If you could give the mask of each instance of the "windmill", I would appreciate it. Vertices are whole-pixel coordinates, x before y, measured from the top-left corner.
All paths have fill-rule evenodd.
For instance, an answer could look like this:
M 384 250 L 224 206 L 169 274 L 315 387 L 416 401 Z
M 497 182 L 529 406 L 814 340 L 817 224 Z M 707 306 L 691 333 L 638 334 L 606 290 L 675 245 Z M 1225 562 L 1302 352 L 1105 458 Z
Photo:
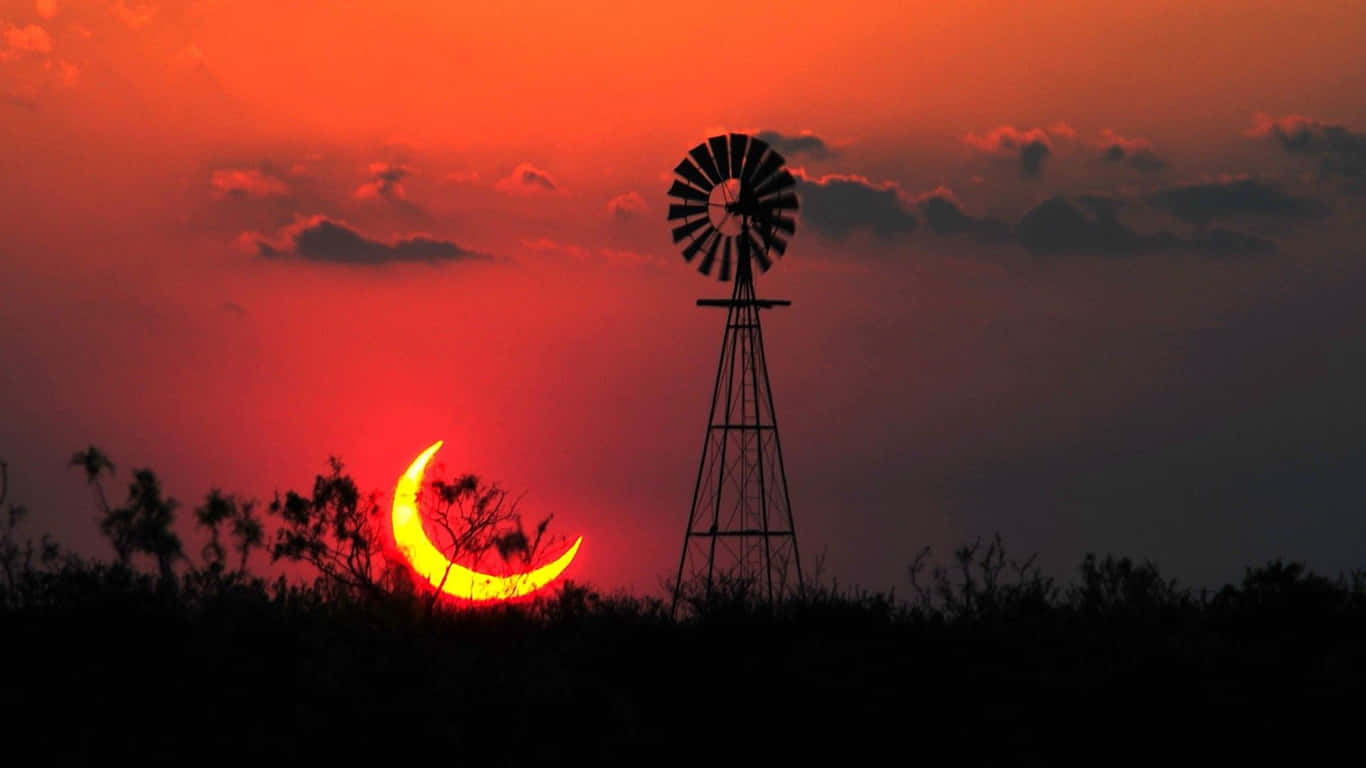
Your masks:
M 674 611 L 685 587 L 710 599 L 719 585 L 742 589 L 747 597 L 761 596 L 769 603 L 797 595 L 804 586 L 760 324 L 760 310 L 790 305 L 790 301 L 756 298 L 753 268 L 766 272 L 787 250 L 786 238 L 796 232 L 793 216 L 799 207 L 793 176 L 784 168 L 785 159 L 762 140 L 739 133 L 714 136 L 692 148 L 674 170 L 676 176 L 667 193 L 677 201 L 667 209 L 674 243 L 682 246 L 682 257 L 704 275 L 734 282 L 730 299 L 698 299 L 698 306 L 727 308 L 727 316 L 706 433 L 673 594 Z

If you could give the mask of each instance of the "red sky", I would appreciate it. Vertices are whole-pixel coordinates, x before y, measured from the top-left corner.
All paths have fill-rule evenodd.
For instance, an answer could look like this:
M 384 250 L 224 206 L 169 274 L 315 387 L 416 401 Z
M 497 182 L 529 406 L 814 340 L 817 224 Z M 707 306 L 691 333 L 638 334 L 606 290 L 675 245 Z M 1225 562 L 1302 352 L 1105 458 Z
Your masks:
M 692 144 L 718 130 L 773 131 L 804 179 L 802 221 L 791 251 L 758 288 L 795 304 L 766 316 L 766 338 L 803 553 L 845 583 L 904 587 L 904 566 L 922 545 L 947 548 L 999 529 L 1011 547 L 1067 569 L 1088 549 L 1152 558 L 1190 582 L 1215 583 L 1268 556 L 1300 557 L 1328 570 L 1366 563 L 1360 522 L 1362 339 L 1362 213 L 1366 168 L 1366 2 L 688 4 L 614 3 L 91 2 L 0 1 L 0 451 L 35 528 L 104 556 L 81 480 L 62 466 L 72 451 L 95 442 L 120 466 L 115 496 L 132 467 L 152 466 L 188 508 L 212 485 L 259 497 L 309 484 L 331 453 L 346 459 L 363 485 L 384 492 L 419 450 L 441 437 L 445 464 L 525 492 L 528 515 L 555 514 L 554 530 L 588 537 L 573 578 L 651 591 L 676 559 L 699 451 L 722 319 L 692 301 L 728 290 L 691 272 L 670 242 L 664 217 L 669 171 Z M 390 262 L 396 242 L 422 235 L 458 257 L 426 263 L 342 263 L 296 246 L 297 235 L 329 222 L 371 242 L 372 261 Z M 946 201 L 962 218 L 932 215 L 928 200 Z

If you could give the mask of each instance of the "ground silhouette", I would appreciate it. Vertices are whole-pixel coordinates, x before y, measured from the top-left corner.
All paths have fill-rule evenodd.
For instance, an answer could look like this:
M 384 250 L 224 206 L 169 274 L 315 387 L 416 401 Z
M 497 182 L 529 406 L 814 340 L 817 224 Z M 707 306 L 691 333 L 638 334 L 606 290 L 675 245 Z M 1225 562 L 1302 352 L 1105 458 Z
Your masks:
M 1332 580 L 1292 562 L 1267 562 L 1217 592 L 1194 593 L 1160 574 L 1153 564 L 1088 555 L 1066 584 L 1044 577 L 1031 559 L 1013 560 L 999 539 L 965 545 L 941 565 L 924 551 L 908 566 L 908 598 L 814 584 L 801 598 L 767 605 L 749 583 L 723 579 L 711 594 L 685 591 L 684 611 L 674 617 L 663 598 L 605 593 L 567 581 L 537 599 L 489 608 L 437 601 L 379 554 L 366 501 L 336 461 L 310 493 L 285 493 L 259 521 L 248 502 L 214 489 L 192 517 L 211 536 L 199 559 L 179 552 L 174 501 L 163 497 L 150 470 L 135 471 L 124 506 L 95 502 L 116 557 L 103 563 L 24 538 L 23 512 L 0 496 L 7 524 L 0 528 L 0 648 L 4 661 L 3 721 L 11 747 L 63 763 L 132 758 L 150 762 L 393 758 L 420 754 L 487 765 L 530 765 L 562 760 L 641 764 L 782 759 L 899 762 L 945 757 L 957 764 L 1020 764 L 1267 759 L 1280 750 L 1300 761 L 1355 733 L 1366 676 L 1366 575 L 1358 571 Z M 316 579 L 265 580 L 250 571 L 251 553 L 266 550 L 316 568 Z M 80 460 L 93 484 L 113 464 Z

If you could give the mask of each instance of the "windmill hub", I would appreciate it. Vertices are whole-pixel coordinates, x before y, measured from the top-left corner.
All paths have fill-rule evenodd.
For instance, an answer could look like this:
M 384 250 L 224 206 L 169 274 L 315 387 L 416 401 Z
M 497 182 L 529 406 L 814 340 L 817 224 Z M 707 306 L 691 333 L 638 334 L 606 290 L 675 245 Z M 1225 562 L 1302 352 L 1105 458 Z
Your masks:
M 709 194 L 707 215 L 713 229 L 723 236 L 735 237 L 741 233 L 743 226 L 739 202 L 740 196 L 740 183 L 738 179 L 728 179 L 713 187 Z

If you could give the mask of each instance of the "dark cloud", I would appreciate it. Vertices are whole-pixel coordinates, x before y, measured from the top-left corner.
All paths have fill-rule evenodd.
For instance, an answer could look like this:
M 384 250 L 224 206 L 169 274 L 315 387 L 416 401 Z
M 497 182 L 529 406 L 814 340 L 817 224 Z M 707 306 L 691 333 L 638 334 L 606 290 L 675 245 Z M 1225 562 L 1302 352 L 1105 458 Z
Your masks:
M 1274 243 L 1265 239 L 1228 230 L 1217 229 L 1187 240 L 1166 231 L 1153 234 L 1138 233 L 1121 223 L 1118 216 L 1124 202 L 1111 198 L 1094 195 L 1084 195 L 1072 201 L 1060 196 L 1050 198 L 1026 213 L 1016 227 L 1016 238 L 1026 249 L 1036 253 L 1065 252 L 1090 252 L 1121 256 L 1173 249 L 1195 250 L 1215 255 L 1264 252 L 1274 249 Z
M 607 210 L 615 218 L 622 221 L 636 219 L 645 212 L 647 207 L 643 198 L 638 192 L 630 191 L 611 198 L 607 204 Z
M 1054 138 L 1074 139 L 1077 133 L 1067 124 L 1059 122 L 1046 130 L 1038 128 L 1022 130 L 1010 125 L 1002 125 L 981 136 L 971 133 L 963 137 L 964 143 L 981 153 L 1002 156 L 1017 157 L 1021 175 L 1026 178 L 1040 178 L 1045 160 L 1054 152 Z
M 381 198 L 396 201 L 407 199 L 406 191 L 400 182 L 414 172 L 407 166 L 385 162 L 369 163 L 368 170 L 371 178 L 355 190 L 354 196 L 359 199 Z
M 801 203 L 802 222 L 817 232 L 833 238 L 845 238 L 858 229 L 885 238 L 914 231 L 917 217 L 904 205 L 900 189 L 893 183 L 876 184 L 863 177 L 850 175 L 827 175 L 815 180 L 809 179 L 798 171 L 796 175 Z
M 254 169 L 225 168 L 212 171 L 210 177 L 210 186 L 214 197 L 220 199 L 260 198 L 282 196 L 289 192 L 285 182 L 269 173 Z
M 549 173 L 534 166 L 530 163 L 525 162 L 518 165 L 510 175 L 500 180 L 495 184 L 495 188 L 501 191 L 517 194 L 529 194 L 539 192 L 553 192 L 557 190 L 557 185 Z
M 1038 178 L 1042 173 L 1043 162 L 1051 153 L 1050 147 L 1042 142 L 1035 141 L 1027 143 L 1020 148 L 1021 174 L 1029 178 Z
M 247 241 L 252 242 L 260 255 L 270 258 L 294 257 L 310 261 L 365 265 L 375 265 L 394 262 L 433 262 L 486 259 L 487 255 L 464 249 L 451 242 L 420 235 L 397 239 L 391 244 L 365 237 L 346 225 L 318 215 L 286 229 L 279 242 L 272 243 L 259 236 L 247 235 Z
M 766 142 L 782 154 L 791 157 L 802 156 L 814 160 L 828 159 L 836 156 L 837 152 L 830 147 L 828 143 L 818 136 L 808 132 L 791 135 L 782 134 L 776 131 L 766 130 L 757 134 L 757 138 Z
M 1293 219 L 1309 219 L 1323 217 L 1330 212 L 1329 206 L 1320 200 L 1290 194 L 1273 182 L 1244 179 L 1173 187 L 1161 190 L 1150 198 L 1152 205 L 1169 212 L 1181 220 L 1202 227 L 1215 220 L 1240 215 L 1251 215 Z
M 948 190 L 936 190 L 920 198 L 918 205 L 930 229 L 938 235 L 964 234 L 969 235 L 982 242 L 997 242 L 1007 240 L 1011 237 L 1011 229 L 1005 222 L 989 217 L 974 217 L 963 213 L 959 204 Z
M 1101 159 L 1111 164 L 1122 164 L 1142 172 L 1151 173 L 1161 171 L 1168 164 L 1156 155 L 1149 140 L 1138 138 L 1127 138 L 1108 129 L 1101 132 L 1098 144 L 1101 150 Z
M 1341 177 L 1353 183 L 1355 191 L 1366 191 L 1366 132 L 1354 131 L 1343 125 L 1324 122 L 1300 115 L 1288 115 L 1274 119 L 1267 115 L 1258 115 L 1248 134 L 1261 137 L 1274 137 L 1282 148 L 1289 153 L 1320 158 L 1320 165 L 1323 175 Z
M 1171 246 L 1170 236 L 1141 236 L 1119 223 L 1117 215 L 1119 204 L 1115 201 L 1089 196 L 1076 204 L 1059 195 L 1045 201 L 1029 211 L 1022 217 L 1016 228 L 1017 239 L 1027 249 L 1038 252 L 1075 251 L 1100 251 L 1118 254 L 1125 254 Z

